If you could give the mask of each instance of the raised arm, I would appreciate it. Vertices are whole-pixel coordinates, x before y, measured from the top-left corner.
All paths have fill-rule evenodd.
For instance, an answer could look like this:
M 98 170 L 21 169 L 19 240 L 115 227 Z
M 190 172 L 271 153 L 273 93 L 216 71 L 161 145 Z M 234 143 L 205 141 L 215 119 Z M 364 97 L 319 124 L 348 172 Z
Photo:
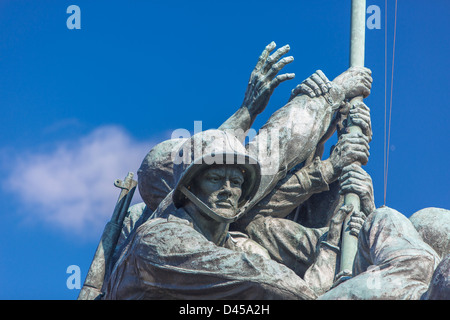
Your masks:
M 260 56 L 256 65 L 250 76 L 242 105 L 236 112 L 219 127 L 219 130 L 232 130 L 240 141 L 244 142 L 247 131 L 250 129 L 258 114 L 264 111 L 276 87 L 284 81 L 294 79 L 295 73 L 289 73 L 278 75 L 282 68 L 294 60 L 292 56 L 282 58 L 290 49 L 289 45 L 285 45 L 277 50 L 271 55 L 276 46 L 275 42 L 271 42 L 264 50 Z
M 288 172 L 284 178 L 280 179 L 272 189 L 254 206 L 249 211 L 240 221 L 241 228 L 247 224 L 257 216 L 269 216 L 283 218 L 287 216 L 300 205 L 310 198 L 314 194 L 329 190 L 329 185 L 337 180 L 344 173 L 348 172 L 343 169 L 357 161 L 365 165 L 369 158 L 369 140 L 368 136 L 371 136 L 371 129 L 370 112 L 368 107 L 363 102 L 354 106 L 350 113 L 351 121 L 357 121 L 363 128 L 363 134 L 355 134 L 345 133 L 341 135 L 337 143 L 334 147 L 329 158 L 322 161 L 318 156 L 310 163 L 303 166 L 299 169 L 294 168 Z
M 332 87 L 324 95 L 312 97 L 306 94 L 301 94 L 294 97 L 284 106 L 273 114 L 261 129 L 258 134 L 247 146 L 248 152 L 259 160 L 262 167 L 262 182 L 256 198 L 255 204 L 271 191 L 278 182 L 286 176 L 287 172 L 313 155 L 320 142 L 329 130 L 335 113 L 346 99 L 355 94 L 364 95 L 370 94 L 371 82 L 370 70 L 363 68 L 351 68 L 331 82 L 326 85 Z

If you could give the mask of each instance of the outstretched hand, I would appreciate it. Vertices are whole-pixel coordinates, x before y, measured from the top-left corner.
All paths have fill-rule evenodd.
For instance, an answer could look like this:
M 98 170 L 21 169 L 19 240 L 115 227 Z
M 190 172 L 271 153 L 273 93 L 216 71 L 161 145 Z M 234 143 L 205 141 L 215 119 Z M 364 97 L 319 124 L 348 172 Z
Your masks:
M 251 75 L 248 84 L 243 103 L 249 110 L 250 114 L 255 115 L 260 114 L 266 107 L 275 88 L 283 81 L 294 79 L 295 75 L 294 73 L 289 73 L 277 75 L 280 70 L 286 65 L 290 63 L 295 59 L 292 56 L 281 58 L 284 55 L 289 52 L 290 48 L 288 44 L 280 48 L 271 55 L 269 54 L 275 49 L 276 45 L 275 42 L 268 44 L 260 56 L 256 66 Z

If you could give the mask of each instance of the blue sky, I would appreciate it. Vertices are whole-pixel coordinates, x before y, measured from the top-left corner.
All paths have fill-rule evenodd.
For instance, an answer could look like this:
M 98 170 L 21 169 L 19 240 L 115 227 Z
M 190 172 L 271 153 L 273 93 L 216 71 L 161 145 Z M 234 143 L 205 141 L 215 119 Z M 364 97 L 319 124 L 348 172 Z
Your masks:
M 2 176 L 0 199 L 3 240 L 0 244 L 0 299 L 76 299 L 79 291 L 67 289 L 67 266 L 79 265 L 83 281 L 104 226 L 111 214 L 119 191 L 111 185 L 116 178 L 123 178 L 129 170 L 135 172 L 143 158 L 153 145 L 170 137 L 173 130 L 183 128 L 193 131 L 195 121 L 202 121 L 203 129 L 216 128 L 241 105 L 249 76 L 263 48 L 273 40 L 280 47 L 288 43 L 295 61 L 283 70 L 296 73 L 296 79 L 279 85 L 266 109 L 254 123 L 257 130 L 273 112 L 285 104 L 292 88 L 319 68 L 331 79 L 348 69 L 350 0 L 280 1 L 97 1 L 1 0 L 0 5 L 0 172 Z M 450 208 L 448 181 L 450 94 L 448 76 L 450 69 L 449 0 L 399 0 L 387 204 L 408 216 L 425 207 Z M 372 69 L 374 81 L 372 93 L 365 101 L 372 111 L 373 138 L 370 161 L 365 168 L 373 177 L 377 207 L 383 205 L 384 107 L 385 0 L 367 0 L 367 4 L 381 7 L 382 29 L 366 30 L 366 66 Z M 68 5 L 77 4 L 81 10 L 81 30 L 69 30 L 66 25 Z M 388 0 L 388 89 L 390 84 L 394 1 Z

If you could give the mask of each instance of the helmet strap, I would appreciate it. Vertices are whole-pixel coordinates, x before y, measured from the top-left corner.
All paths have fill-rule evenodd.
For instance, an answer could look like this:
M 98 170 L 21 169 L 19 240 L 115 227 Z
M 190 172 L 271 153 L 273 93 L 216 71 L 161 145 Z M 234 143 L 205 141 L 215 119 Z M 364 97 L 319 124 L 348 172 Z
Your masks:
M 219 215 L 215 212 L 203 202 L 189 190 L 184 186 L 181 186 L 180 190 L 196 207 L 208 216 L 214 220 L 220 223 L 227 223 L 229 224 L 235 221 L 240 217 L 242 212 L 231 218 L 227 218 Z

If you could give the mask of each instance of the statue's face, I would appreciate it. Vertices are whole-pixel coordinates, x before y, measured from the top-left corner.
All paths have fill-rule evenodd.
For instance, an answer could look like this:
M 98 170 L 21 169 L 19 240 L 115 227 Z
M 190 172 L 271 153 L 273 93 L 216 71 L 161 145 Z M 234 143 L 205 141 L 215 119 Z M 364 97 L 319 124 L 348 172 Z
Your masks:
M 244 177 L 241 171 L 237 166 L 224 165 L 222 166 L 215 166 L 207 169 L 198 176 L 195 183 L 192 187 L 192 192 L 211 209 L 219 215 L 229 218 L 234 217 L 238 210 L 238 201 L 242 193 L 242 185 L 244 181 Z

